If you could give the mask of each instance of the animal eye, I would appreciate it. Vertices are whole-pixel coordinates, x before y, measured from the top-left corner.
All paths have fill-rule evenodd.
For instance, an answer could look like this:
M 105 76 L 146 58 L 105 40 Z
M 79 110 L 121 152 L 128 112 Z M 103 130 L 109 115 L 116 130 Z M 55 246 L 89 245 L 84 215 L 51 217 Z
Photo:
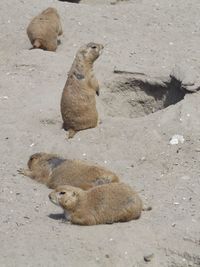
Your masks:
M 60 192 L 59 195 L 63 195 L 67 192 Z
M 98 48 L 94 45 L 90 47 L 93 49 L 95 49 Z

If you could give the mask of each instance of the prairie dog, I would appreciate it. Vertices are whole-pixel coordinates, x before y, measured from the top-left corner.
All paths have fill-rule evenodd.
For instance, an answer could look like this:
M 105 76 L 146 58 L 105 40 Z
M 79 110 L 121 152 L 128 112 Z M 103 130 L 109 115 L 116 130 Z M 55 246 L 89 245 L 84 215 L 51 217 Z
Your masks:
M 55 204 L 60 206 L 64 211 L 66 218 L 73 224 L 86 225 L 107 224 L 111 224 L 115 222 L 124 222 L 139 218 L 141 214 L 142 208 L 142 201 L 137 193 L 129 186 L 123 183 L 113 183 L 109 184 L 106 184 L 92 188 L 87 191 L 82 190 L 82 189 L 70 186 L 61 186 L 57 188 L 49 194 L 49 199 Z
M 58 42 L 57 40 L 58 36 L 63 34 L 61 33 L 63 33 L 59 15 L 56 9 L 51 7 L 49 7 L 40 14 L 32 19 L 27 28 L 27 34 L 31 43 L 33 46 L 33 48 L 39 48 L 50 51 L 56 51 Z
M 28 161 L 28 169 L 24 169 L 18 170 L 19 173 L 29 177 L 36 181 L 44 184 L 48 187 L 53 189 L 61 185 L 70 185 L 75 187 L 79 187 L 86 190 L 92 187 L 107 183 L 118 182 L 119 180 L 118 176 L 114 173 L 109 170 L 102 167 L 94 164 L 90 164 L 84 161 L 74 160 L 65 159 L 59 156 L 54 154 L 40 153 L 36 153 L 31 156 Z
M 96 101 L 95 96 L 99 94 L 99 85 L 93 71 L 93 65 L 95 61 L 99 56 L 103 49 L 103 44 L 91 43 L 82 46 L 78 51 L 76 55 L 68 76 L 62 95 L 61 100 L 61 111 L 63 122 L 63 128 L 69 131 L 68 138 L 71 138 L 79 131 L 90 128 L 93 128 L 97 126 L 98 119 L 98 115 L 96 107 Z

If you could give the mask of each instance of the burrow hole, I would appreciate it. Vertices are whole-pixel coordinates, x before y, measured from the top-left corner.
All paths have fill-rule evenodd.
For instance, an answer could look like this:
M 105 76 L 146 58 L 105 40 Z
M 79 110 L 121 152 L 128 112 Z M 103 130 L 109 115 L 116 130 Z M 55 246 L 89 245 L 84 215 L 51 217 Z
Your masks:
M 106 84 L 105 94 L 102 100 L 106 114 L 113 117 L 124 117 L 133 118 L 142 117 L 160 110 L 164 109 L 169 106 L 177 103 L 182 100 L 187 92 L 181 85 L 181 82 L 173 78 L 168 82 L 162 84 L 154 82 L 154 83 L 149 82 L 138 79 L 127 77 L 127 75 L 122 75 L 107 85 Z

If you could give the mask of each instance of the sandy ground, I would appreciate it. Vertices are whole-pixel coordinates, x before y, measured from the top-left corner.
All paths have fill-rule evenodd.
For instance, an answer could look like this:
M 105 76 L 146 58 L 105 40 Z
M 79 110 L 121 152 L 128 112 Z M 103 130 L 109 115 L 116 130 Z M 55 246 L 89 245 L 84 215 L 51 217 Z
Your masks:
M 183 100 L 166 108 L 150 114 L 145 109 L 145 102 L 139 98 L 136 106 L 132 101 L 132 89 L 123 91 L 116 84 L 120 77 L 112 72 L 114 68 L 143 72 L 155 76 L 169 75 L 175 64 L 183 64 L 200 73 L 200 52 L 199 47 L 200 37 L 199 0 L 167 0 L 134 0 L 112 5 L 107 4 L 96 5 L 94 1 L 86 1 L 94 4 L 75 4 L 50 0 L 8 1 L 2 0 L 0 8 L 0 30 L 1 34 L 0 49 L 0 100 L 1 126 L 0 131 L 1 149 L 0 240 L 0 267 L 29 266 L 52 266 L 87 267 L 100 266 L 135 267 L 152 266 L 175 267 L 200 266 L 200 171 L 199 167 L 200 151 L 200 93 L 186 94 Z M 53 152 L 69 158 L 90 160 L 113 170 L 126 182 L 133 186 L 140 193 L 145 205 L 152 205 L 153 211 L 144 212 L 139 220 L 126 223 L 85 227 L 70 225 L 62 220 L 61 210 L 48 201 L 50 189 L 16 173 L 18 168 L 25 167 L 29 156 L 38 151 Z M 79 46 L 92 40 L 105 44 L 104 52 L 95 65 L 95 72 L 100 82 L 101 92 L 97 100 L 98 110 L 102 123 L 97 128 L 80 132 L 71 140 L 67 141 L 65 132 L 61 128 L 62 123 L 59 106 L 61 94 L 74 56 Z M 49 6 L 56 7 L 61 15 L 64 33 L 56 53 L 37 50 L 28 50 L 31 46 L 26 35 L 26 28 L 31 18 Z M 185 142 L 170 146 L 170 138 L 176 134 L 182 135 Z M 153 254 L 153 258 L 148 263 L 144 261 L 144 256 Z M 134 96 L 140 97 L 140 90 Z

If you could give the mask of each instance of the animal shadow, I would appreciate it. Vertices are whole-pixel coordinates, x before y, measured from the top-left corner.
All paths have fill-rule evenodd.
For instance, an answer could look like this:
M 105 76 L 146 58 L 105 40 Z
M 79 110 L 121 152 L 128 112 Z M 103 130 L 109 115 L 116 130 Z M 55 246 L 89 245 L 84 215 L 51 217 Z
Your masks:
M 64 213 L 60 213 L 58 214 L 49 214 L 48 217 L 55 220 L 65 220 L 65 216 Z

